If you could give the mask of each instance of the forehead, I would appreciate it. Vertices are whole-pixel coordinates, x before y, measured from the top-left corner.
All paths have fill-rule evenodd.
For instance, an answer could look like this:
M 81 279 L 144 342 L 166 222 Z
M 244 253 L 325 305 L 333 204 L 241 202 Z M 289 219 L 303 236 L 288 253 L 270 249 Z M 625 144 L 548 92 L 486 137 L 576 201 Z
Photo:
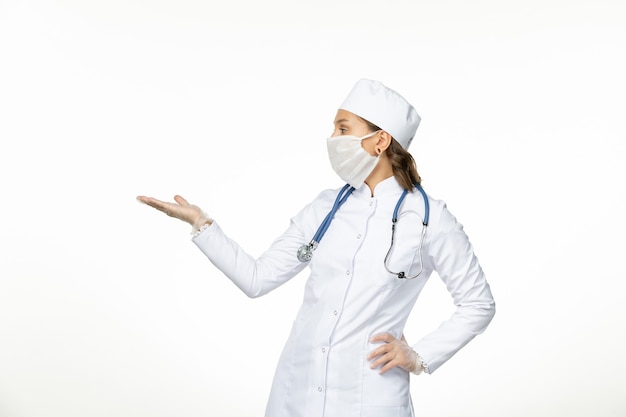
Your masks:
M 361 118 L 354 114 L 346 110 L 339 109 L 336 115 L 334 120 L 334 124 L 347 123 L 352 124 L 356 124 L 365 123 Z

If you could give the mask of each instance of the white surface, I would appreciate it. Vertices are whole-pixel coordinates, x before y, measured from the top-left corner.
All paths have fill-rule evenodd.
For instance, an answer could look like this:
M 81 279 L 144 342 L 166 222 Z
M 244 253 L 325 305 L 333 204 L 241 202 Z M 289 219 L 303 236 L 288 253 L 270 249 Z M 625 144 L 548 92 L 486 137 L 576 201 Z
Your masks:
M 211 266 L 189 240 L 188 227 L 134 201 L 138 193 L 168 199 L 178 192 L 219 220 L 223 228 L 252 253 L 260 253 L 298 210 L 322 189 L 340 184 L 327 161 L 324 139 L 330 134 L 335 110 L 358 78 L 378 78 L 412 102 L 423 119 L 411 148 L 429 194 L 444 200 L 466 229 L 491 283 L 499 311 L 490 327 L 433 375 L 414 378 L 414 401 L 423 416 L 622 416 L 626 413 L 625 386 L 626 308 L 623 302 L 626 158 L 625 7 L 622 1 L 441 1 L 291 2 L 103 1 L 0 1 L 0 176 L 2 182 L 0 232 L 0 417 L 102 416 L 262 416 L 275 364 L 301 297 L 305 274 L 261 299 L 249 300 Z M 434 276 L 414 311 L 406 336 L 411 342 L 435 326 L 451 312 L 450 298 Z M 259 203 L 253 208 L 241 205 L 241 191 L 251 193 Z

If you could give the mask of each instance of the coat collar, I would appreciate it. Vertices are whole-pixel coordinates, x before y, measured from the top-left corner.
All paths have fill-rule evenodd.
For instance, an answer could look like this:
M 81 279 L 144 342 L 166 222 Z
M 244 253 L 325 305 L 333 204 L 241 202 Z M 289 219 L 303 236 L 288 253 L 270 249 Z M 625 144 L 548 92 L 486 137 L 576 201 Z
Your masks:
M 371 196 L 371 192 L 369 186 L 365 183 L 360 187 L 353 192 L 353 195 L 359 198 L 367 198 L 365 199 L 378 198 L 376 199 L 392 196 L 396 196 L 400 195 L 403 191 L 403 189 L 397 181 L 395 177 L 391 175 L 391 177 L 384 180 L 379 183 L 375 188 L 373 197 Z

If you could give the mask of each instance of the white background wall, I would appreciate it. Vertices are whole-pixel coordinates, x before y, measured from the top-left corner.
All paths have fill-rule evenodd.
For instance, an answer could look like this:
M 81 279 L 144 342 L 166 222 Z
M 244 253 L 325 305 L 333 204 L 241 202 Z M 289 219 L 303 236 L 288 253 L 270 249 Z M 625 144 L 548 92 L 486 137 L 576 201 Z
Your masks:
M 412 391 L 419 416 L 626 416 L 625 253 L 626 211 L 626 5 L 622 0 L 436 1 L 292 1 L 4 0 L 0 10 L 0 417 L 80 417 L 261 416 L 275 365 L 302 295 L 305 273 L 264 298 L 249 301 L 205 259 L 189 240 L 188 227 L 134 201 L 139 193 L 169 200 L 178 192 L 206 210 L 248 251 L 258 255 L 288 224 L 288 219 L 322 189 L 341 185 L 327 163 L 325 145 L 335 110 L 358 78 L 376 78 L 404 94 L 424 118 L 411 149 L 430 195 L 445 200 L 467 231 L 491 283 L 499 310 L 490 328 L 434 374 L 413 379 Z M 406 333 L 412 342 L 446 318 L 453 307 L 442 283 L 434 276 L 417 306 Z

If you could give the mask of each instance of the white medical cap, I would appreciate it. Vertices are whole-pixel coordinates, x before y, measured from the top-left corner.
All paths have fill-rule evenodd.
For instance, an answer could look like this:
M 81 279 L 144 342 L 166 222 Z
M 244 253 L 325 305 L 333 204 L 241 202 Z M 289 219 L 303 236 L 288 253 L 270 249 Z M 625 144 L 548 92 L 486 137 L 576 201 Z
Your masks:
M 414 107 L 395 91 L 385 86 L 380 81 L 361 79 L 356 84 L 339 108 L 350 112 L 364 119 L 386 131 L 407 150 L 414 136 L 421 119 Z

